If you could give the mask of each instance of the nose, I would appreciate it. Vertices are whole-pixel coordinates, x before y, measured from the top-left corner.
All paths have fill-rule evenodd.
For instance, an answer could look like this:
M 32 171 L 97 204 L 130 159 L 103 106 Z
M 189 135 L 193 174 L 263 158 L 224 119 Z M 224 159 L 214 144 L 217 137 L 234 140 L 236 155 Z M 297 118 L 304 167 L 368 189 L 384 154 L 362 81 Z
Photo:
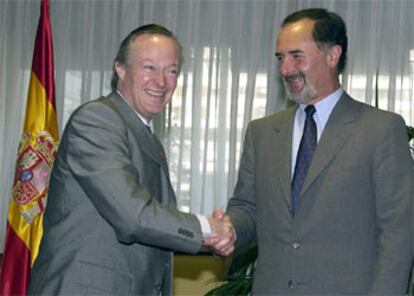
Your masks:
M 291 58 L 288 57 L 284 57 L 284 58 L 280 60 L 279 65 L 279 72 L 282 76 L 286 76 L 294 72 L 294 66 L 292 62 Z
M 158 71 L 158 72 L 155 78 L 156 80 L 156 82 L 159 87 L 164 87 L 166 84 L 166 76 L 165 76 L 166 74 L 162 71 Z

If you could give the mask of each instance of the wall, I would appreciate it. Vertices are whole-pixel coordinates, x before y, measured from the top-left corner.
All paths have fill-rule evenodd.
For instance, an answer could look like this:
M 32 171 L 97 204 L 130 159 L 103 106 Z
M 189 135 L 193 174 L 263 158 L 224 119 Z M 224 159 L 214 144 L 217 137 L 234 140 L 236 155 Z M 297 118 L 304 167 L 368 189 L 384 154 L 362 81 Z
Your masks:
M 203 295 L 219 284 L 213 281 L 218 278 L 223 274 L 225 267 L 225 260 L 216 258 L 210 255 L 200 255 L 194 256 L 188 255 L 176 254 L 174 257 L 174 270 L 173 291 L 173 295 L 179 296 L 186 295 Z

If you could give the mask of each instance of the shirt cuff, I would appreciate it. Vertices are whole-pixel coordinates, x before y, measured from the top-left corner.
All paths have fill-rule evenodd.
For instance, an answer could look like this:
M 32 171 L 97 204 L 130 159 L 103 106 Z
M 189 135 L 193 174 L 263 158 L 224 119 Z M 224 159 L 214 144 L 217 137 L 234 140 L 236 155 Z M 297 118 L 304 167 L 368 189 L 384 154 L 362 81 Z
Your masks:
M 206 216 L 202 215 L 196 214 L 196 216 L 198 219 L 200 223 L 203 236 L 210 235 L 211 233 L 211 229 L 210 225 Z

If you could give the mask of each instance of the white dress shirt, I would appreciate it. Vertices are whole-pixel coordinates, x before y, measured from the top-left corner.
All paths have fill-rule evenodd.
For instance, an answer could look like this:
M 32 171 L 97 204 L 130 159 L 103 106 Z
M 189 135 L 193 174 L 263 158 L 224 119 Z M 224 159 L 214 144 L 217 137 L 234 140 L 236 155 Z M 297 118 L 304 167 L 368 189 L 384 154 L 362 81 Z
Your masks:
M 333 109 L 339 100 L 343 92 L 343 88 L 339 88 L 328 96 L 314 104 L 316 111 L 313 116 L 315 122 L 317 127 L 317 141 L 319 142 L 327 122 L 331 114 Z M 299 147 L 303 132 L 306 116 L 306 114 L 304 110 L 307 105 L 305 104 L 300 104 L 297 110 L 295 115 L 293 131 L 292 138 L 292 151 L 291 174 L 291 178 L 293 178 L 297 155 Z

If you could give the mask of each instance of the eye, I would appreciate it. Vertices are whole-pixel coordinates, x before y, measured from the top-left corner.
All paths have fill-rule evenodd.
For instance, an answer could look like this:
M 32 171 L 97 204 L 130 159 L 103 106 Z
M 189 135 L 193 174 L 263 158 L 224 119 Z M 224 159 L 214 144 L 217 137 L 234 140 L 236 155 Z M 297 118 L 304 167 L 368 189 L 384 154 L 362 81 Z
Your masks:
M 276 57 L 278 61 L 281 61 L 282 59 L 282 55 L 280 54 L 275 54 Z
M 155 67 L 153 65 L 145 64 L 144 63 L 143 67 L 145 71 L 154 71 L 155 69 Z
M 172 68 L 168 68 L 166 71 L 167 74 L 169 75 L 178 76 L 179 71 L 178 70 L 178 69 L 174 67 Z
M 156 65 L 150 61 L 141 61 L 140 64 L 143 70 L 143 71 L 147 72 L 151 72 L 156 71 Z
M 292 57 L 296 60 L 303 58 L 304 56 L 303 52 L 294 52 L 293 54 L 292 52 Z

